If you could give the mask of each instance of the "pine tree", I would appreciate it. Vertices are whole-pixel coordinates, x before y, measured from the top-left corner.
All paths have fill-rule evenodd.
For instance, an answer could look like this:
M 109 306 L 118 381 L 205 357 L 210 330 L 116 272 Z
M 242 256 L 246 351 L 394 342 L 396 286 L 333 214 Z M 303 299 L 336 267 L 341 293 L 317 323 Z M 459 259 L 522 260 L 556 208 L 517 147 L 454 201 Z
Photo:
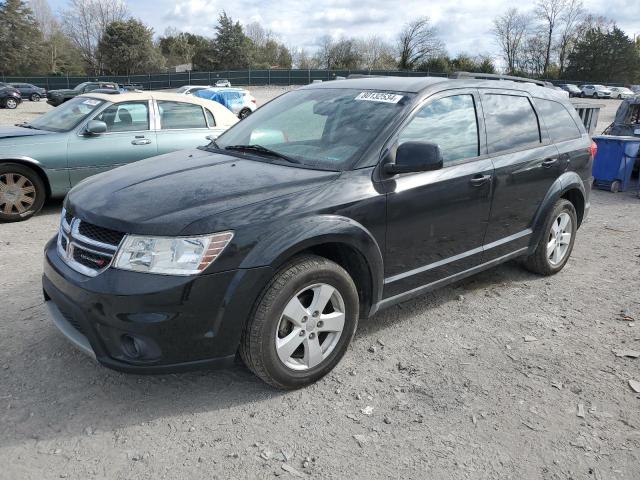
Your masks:
M 7 76 L 43 73 L 46 64 L 43 52 L 43 37 L 37 22 L 24 0 L 6 0 L 0 2 L 0 73 Z
M 234 22 L 224 11 L 220 14 L 216 31 L 216 37 L 213 46 L 213 56 L 216 68 L 228 70 L 231 69 L 241 69 L 248 68 L 250 61 L 251 43 L 248 37 L 244 33 L 241 25 L 238 21 Z

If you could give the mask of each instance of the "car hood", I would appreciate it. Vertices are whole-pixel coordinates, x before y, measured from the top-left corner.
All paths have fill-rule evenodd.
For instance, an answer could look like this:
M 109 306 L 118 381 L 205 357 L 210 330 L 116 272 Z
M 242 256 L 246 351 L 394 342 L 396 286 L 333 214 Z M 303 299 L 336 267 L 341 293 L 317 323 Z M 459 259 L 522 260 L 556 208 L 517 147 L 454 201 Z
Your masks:
M 60 95 L 64 95 L 69 94 L 76 93 L 75 90 L 71 89 L 55 89 L 53 90 L 49 90 L 48 92 L 49 94 Z
M 244 159 L 224 154 L 197 150 L 175 152 L 141 161 L 89 178 L 71 190 L 64 205 L 70 213 L 90 223 L 128 233 L 171 236 L 178 235 L 191 224 L 227 211 L 253 205 L 274 198 L 321 186 L 338 177 L 340 173 L 299 168 L 259 161 Z M 232 220 L 228 220 L 223 229 L 233 229 Z M 212 233 L 209 231 L 194 231 L 190 229 L 189 234 Z
M 28 137 L 53 134 L 53 132 L 49 131 L 26 128 L 14 126 L 15 127 L 0 127 L 0 140 L 5 139 L 21 137 Z

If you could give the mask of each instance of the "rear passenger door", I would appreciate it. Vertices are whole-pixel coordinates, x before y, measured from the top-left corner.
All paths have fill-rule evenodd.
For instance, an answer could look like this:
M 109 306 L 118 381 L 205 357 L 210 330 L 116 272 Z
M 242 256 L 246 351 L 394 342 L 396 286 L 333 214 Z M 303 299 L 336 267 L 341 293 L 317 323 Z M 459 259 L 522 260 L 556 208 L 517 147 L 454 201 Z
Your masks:
M 546 128 L 540 122 L 538 113 L 535 109 L 531 98 L 525 92 L 481 90 L 481 96 L 486 128 L 487 148 L 495 169 L 495 178 L 490 220 L 485 239 L 485 250 L 484 261 L 489 261 L 528 246 L 532 232 L 532 223 L 534 216 L 547 192 L 560 173 L 557 147 L 550 141 Z
M 158 100 L 157 105 L 160 124 L 157 134 L 158 144 L 158 154 L 161 154 L 183 149 L 191 149 L 209 144 L 209 137 L 215 138 L 225 130 L 216 126 L 215 118 L 210 110 L 199 105 L 185 102 L 167 101 Z

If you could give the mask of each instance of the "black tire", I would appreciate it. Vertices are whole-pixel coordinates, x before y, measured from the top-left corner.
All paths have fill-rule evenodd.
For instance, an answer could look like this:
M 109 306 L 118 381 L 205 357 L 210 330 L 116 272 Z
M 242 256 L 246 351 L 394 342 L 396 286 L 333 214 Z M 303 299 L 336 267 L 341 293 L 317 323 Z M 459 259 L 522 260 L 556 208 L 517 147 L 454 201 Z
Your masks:
M 252 112 L 249 108 L 244 108 L 239 112 L 238 117 L 241 119 L 243 119 L 249 116 Z
M 560 271 L 566 264 L 571 254 L 575 241 L 577 230 L 577 215 L 574 207 L 572 203 L 565 199 L 559 199 L 547 217 L 543 226 L 543 234 L 533 254 L 526 258 L 523 265 L 530 271 L 537 274 L 547 276 L 552 275 Z M 567 251 L 560 263 L 556 265 L 552 265 L 547 255 L 547 245 L 550 238 L 552 225 L 561 213 L 566 213 L 570 216 L 572 226 L 571 237 Z
M 585 98 L 585 93 L 582 91 L 580 94 L 581 99 L 582 98 Z
M 620 181 L 616 180 L 611 183 L 610 188 L 611 193 L 617 193 L 620 191 L 621 183 Z
M 36 102 L 40 101 L 41 97 L 39 94 L 35 93 L 33 93 L 29 98 L 31 102 Z
M 598 93 L 596 92 L 594 92 L 592 96 L 592 98 L 597 99 L 598 97 Z
M 337 264 L 325 258 L 313 255 L 305 255 L 294 258 L 276 273 L 257 301 L 252 315 L 245 326 L 242 336 L 239 353 L 246 366 L 263 381 L 277 388 L 289 390 L 303 387 L 317 381 L 332 370 L 344 355 L 356 330 L 359 312 L 359 300 L 355 284 L 347 272 Z M 344 301 L 345 313 L 345 321 L 342 333 L 330 354 L 315 367 L 304 370 L 294 370 L 281 361 L 276 350 L 275 340 L 280 320 L 285 307 L 295 294 L 307 287 L 318 283 L 326 283 L 337 289 Z
M 18 105 L 19 102 L 13 98 L 8 98 L 4 100 L 3 105 L 5 108 L 10 109 L 16 109 Z
M 620 93 L 617 98 L 621 100 L 622 99 L 622 95 Z
M 15 207 L 8 207 L 7 197 L 0 195 L 0 222 L 15 222 L 27 220 L 41 210 L 44 204 L 46 197 L 46 189 L 44 183 L 38 174 L 33 170 L 20 164 L 10 163 L 2 163 L 0 166 L 0 182 L 5 184 L 9 183 L 8 175 L 15 175 L 11 178 L 15 181 L 17 175 L 26 178 L 33 188 L 33 193 L 29 192 L 27 196 L 33 199 L 31 205 L 23 204 L 25 211 L 20 211 Z M 6 212 L 10 209 L 10 213 Z

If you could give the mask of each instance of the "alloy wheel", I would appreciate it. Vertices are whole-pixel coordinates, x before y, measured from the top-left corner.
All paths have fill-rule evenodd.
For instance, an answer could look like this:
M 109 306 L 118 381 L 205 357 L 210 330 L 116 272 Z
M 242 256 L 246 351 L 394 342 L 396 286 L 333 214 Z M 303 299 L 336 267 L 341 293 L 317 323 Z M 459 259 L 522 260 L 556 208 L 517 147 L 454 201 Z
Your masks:
M 29 210 L 36 200 L 36 193 L 35 186 L 27 177 L 17 173 L 10 173 L 0 174 L 0 211 L 5 214 L 10 215 L 21 214 Z
M 281 362 L 290 369 L 297 370 L 307 370 L 315 367 L 328 358 L 338 343 L 343 332 L 345 321 L 345 305 L 343 297 L 335 287 L 324 283 L 311 285 L 298 292 L 286 305 L 279 321 L 275 336 L 276 351 Z
M 558 266 L 564 261 L 570 246 L 573 227 L 570 215 L 565 212 L 561 212 L 552 224 L 549 234 L 546 253 L 549 263 L 554 267 Z
M 17 103 L 16 100 L 9 98 L 11 99 L 7 99 L 5 104 L 7 108 L 11 109 L 15 109 L 17 107 Z

